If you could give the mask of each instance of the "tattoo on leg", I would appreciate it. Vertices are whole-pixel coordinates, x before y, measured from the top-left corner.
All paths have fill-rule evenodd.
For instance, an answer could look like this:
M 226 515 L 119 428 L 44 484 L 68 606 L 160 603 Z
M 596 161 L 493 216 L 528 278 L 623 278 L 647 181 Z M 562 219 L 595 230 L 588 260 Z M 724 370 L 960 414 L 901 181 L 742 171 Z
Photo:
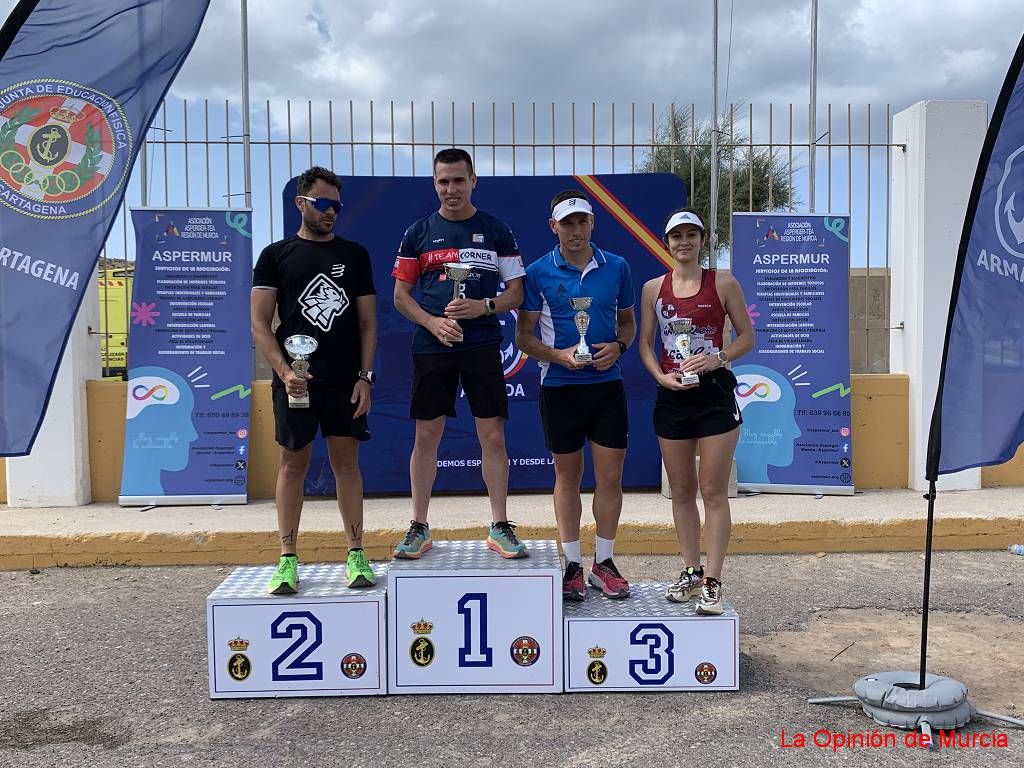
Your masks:
M 350 526 L 350 531 L 352 539 L 360 539 L 363 531 L 363 523 L 358 523 Z
M 294 546 L 296 539 L 296 531 L 297 530 L 293 529 L 281 537 L 281 541 L 283 545 L 288 546 Z

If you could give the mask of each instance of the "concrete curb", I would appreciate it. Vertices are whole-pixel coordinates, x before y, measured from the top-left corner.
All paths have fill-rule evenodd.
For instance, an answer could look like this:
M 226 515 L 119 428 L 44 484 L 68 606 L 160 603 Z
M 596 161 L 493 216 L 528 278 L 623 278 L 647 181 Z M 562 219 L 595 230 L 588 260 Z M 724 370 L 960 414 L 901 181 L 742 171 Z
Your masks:
M 69 535 L 0 535 L 0 570 L 74 566 L 125 565 L 133 566 L 266 564 L 277 561 L 277 533 L 272 531 L 202 531 L 174 533 L 129 532 Z M 924 548 L 925 519 L 915 520 L 871 521 L 804 520 L 774 523 L 737 521 L 733 526 L 730 554 L 755 554 L 917 551 Z M 938 550 L 999 550 L 1024 539 L 1024 518 L 990 518 L 962 517 L 935 521 L 934 547 Z M 677 555 L 678 548 L 672 524 L 620 523 L 615 551 L 622 554 Z M 310 530 L 300 533 L 299 549 L 302 562 L 339 562 L 346 556 L 341 531 Z M 404 528 L 367 531 L 363 540 L 368 557 L 374 560 L 390 559 L 393 545 L 405 534 Z M 468 540 L 484 537 L 484 526 L 431 529 L 436 540 Z M 517 530 L 522 539 L 558 539 L 556 526 L 522 526 Z M 593 549 L 594 526 L 583 527 L 584 552 Z

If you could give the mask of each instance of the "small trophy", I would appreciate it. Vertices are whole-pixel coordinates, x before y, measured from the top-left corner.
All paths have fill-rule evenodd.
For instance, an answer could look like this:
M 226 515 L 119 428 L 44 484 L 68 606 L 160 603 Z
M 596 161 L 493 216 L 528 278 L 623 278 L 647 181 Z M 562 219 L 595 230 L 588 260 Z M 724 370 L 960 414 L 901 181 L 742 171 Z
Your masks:
M 308 374 L 309 366 L 308 358 L 317 349 L 318 343 L 315 339 L 307 335 L 299 335 L 289 336 L 284 343 L 285 351 L 294 359 L 290 366 L 297 375 L 304 376 Z M 289 408 L 310 408 L 310 402 L 308 388 L 306 393 L 298 398 L 288 394 Z
M 675 346 L 680 355 L 679 368 L 691 355 L 691 342 L 692 318 L 681 318 L 667 322 L 670 333 L 675 334 Z M 684 373 L 680 371 L 681 381 L 683 385 L 699 384 L 700 380 L 698 374 L 692 372 Z
M 462 298 L 463 284 L 471 271 L 470 267 L 445 264 L 444 268 L 448 280 L 453 281 L 453 301 Z
M 593 362 L 593 357 L 587 344 L 585 339 L 585 335 L 588 328 L 590 320 L 589 315 L 586 311 L 591 305 L 593 300 L 592 297 L 581 297 L 570 299 L 570 303 L 573 309 L 577 310 L 575 317 L 575 325 L 580 335 L 580 339 L 573 357 L 578 363 L 589 364 Z
M 446 276 L 453 284 L 453 301 L 463 298 L 463 284 L 471 271 L 471 267 L 446 264 L 444 266 Z M 463 337 L 460 332 L 459 337 L 450 339 L 453 341 L 461 341 Z

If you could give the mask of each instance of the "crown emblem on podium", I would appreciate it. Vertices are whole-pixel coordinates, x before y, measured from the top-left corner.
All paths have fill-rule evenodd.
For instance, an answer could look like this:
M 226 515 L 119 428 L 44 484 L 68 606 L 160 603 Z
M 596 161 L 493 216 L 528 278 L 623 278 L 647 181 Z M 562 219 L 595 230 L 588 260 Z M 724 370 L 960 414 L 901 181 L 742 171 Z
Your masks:
M 590 648 L 589 648 L 587 652 L 589 657 L 595 659 L 603 659 L 606 655 L 606 649 L 599 646 L 595 646 Z
M 71 124 L 75 123 L 85 118 L 85 114 L 66 107 L 54 107 L 50 109 L 50 117 L 60 122 Z
M 243 639 L 237 636 L 235 639 L 228 641 L 228 645 L 231 650 L 237 652 L 241 652 L 247 650 L 250 644 L 248 640 Z
M 434 627 L 433 623 L 422 618 L 420 620 L 412 624 L 411 627 L 415 635 L 429 635 Z

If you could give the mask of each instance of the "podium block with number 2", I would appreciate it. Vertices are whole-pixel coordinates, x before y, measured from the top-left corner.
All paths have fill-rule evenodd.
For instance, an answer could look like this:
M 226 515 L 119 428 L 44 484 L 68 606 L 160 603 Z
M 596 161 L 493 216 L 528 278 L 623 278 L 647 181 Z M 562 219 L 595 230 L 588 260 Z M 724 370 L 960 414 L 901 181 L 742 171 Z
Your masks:
M 396 560 L 390 566 L 388 580 L 389 693 L 415 693 L 560 692 L 562 688 L 562 619 L 560 562 L 554 541 L 526 542 L 531 556 L 507 561 L 478 542 L 439 542 L 419 560 Z
M 299 594 L 283 597 L 267 595 L 267 585 L 275 569 L 271 566 L 238 568 L 207 598 L 210 698 L 234 698 L 298 696 L 383 695 L 386 691 L 384 565 L 374 567 L 378 582 L 375 588 L 358 590 L 346 588 L 344 565 L 312 564 L 300 566 Z

